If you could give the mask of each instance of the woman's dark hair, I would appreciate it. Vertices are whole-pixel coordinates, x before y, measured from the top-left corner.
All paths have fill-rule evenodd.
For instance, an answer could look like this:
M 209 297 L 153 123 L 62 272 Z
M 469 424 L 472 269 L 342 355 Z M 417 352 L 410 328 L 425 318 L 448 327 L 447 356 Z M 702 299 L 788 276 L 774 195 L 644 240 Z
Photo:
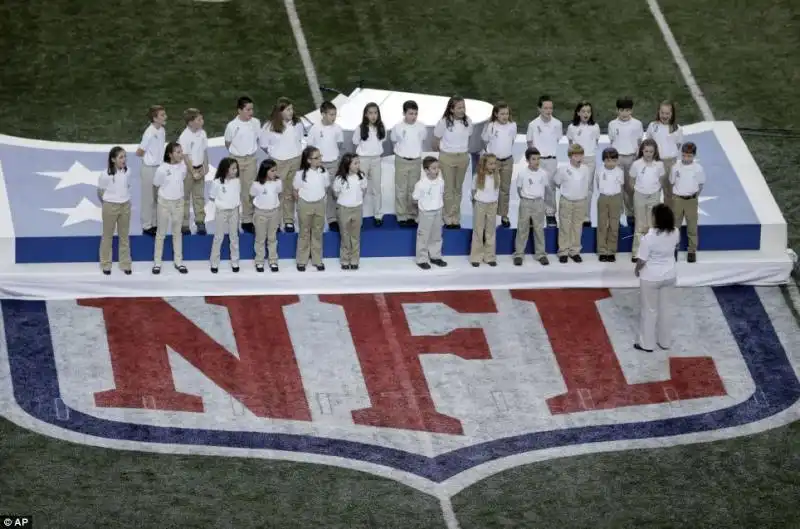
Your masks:
M 171 163 L 171 156 L 174 151 L 178 148 L 180 148 L 180 144 L 177 142 L 169 142 L 166 146 L 164 153 L 163 161 L 166 163 Z
M 115 158 L 119 155 L 120 152 L 124 152 L 124 148 L 120 146 L 114 146 L 110 151 L 108 157 L 108 166 L 107 173 L 110 175 L 114 175 L 116 172 Z M 127 172 L 127 164 L 124 168 Z
M 224 183 L 228 175 L 231 166 L 235 165 L 239 170 L 238 161 L 231 157 L 226 157 L 221 160 L 219 164 L 215 175 L 215 179 L 219 180 L 221 184 Z
M 258 183 L 263 185 L 267 180 L 267 175 L 270 169 L 277 166 L 277 164 L 274 160 L 270 159 L 266 159 L 261 162 L 258 170 L 256 179 Z
M 340 179 L 346 183 L 350 172 L 350 168 L 353 161 L 358 158 L 358 154 L 349 153 L 345 153 L 342 157 L 337 170 L 336 177 Z M 359 170 L 357 174 L 360 180 L 364 180 L 365 176 L 363 172 Z
M 658 233 L 675 231 L 675 217 L 673 211 L 668 205 L 661 203 L 653 207 L 652 212 L 652 218 L 653 226 Z
M 380 107 L 375 103 L 368 103 L 364 108 L 362 117 L 362 121 L 359 129 L 361 141 L 367 141 L 369 137 L 369 128 L 371 124 L 367 116 L 369 110 L 374 108 L 377 112 L 377 119 L 374 125 L 376 129 L 377 136 L 379 140 L 384 140 L 386 136 L 386 129 L 381 116 Z

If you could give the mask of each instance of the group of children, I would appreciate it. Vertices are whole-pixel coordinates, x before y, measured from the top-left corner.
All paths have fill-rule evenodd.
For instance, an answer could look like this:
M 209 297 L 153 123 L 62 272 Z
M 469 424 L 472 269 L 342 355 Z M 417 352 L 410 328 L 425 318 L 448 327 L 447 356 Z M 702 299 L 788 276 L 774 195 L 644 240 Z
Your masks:
M 242 96 L 237 103 L 237 116 L 226 126 L 224 140 L 229 156 L 220 161 L 207 198 L 214 203 L 216 228 L 210 258 L 211 272 L 218 273 L 223 237 L 228 234 L 232 271 L 239 272 L 239 229 L 255 234 L 255 269 L 262 273 L 267 255 L 270 271 L 278 272 L 277 231 L 294 232 L 298 221 L 297 269 L 304 272 L 309 262 L 322 271 L 322 237 L 325 223 L 341 234 L 340 263 L 343 270 L 358 270 L 364 196 L 372 199 L 375 226 L 382 226 L 381 189 L 381 160 L 386 140 L 393 142 L 395 165 L 395 209 L 400 225 L 417 227 L 416 264 L 423 269 L 448 265 L 441 256 L 442 228 L 460 228 L 461 192 L 469 163 L 469 141 L 474 129 L 461 97 L 451 97 L 433 133 L 433 147 L 440 157 L 422 157 L 428 128 L 418 120 L 418 106 L 413 100 L 403 103 L 403 120 L 387 132 L 377 104 L 369 103 L 353 136 L 354 153 L 342 153 L 343 131 L 336 121 L 337 108 L 327 100 L 320 106 L 321 120 L 306 132 L 289 99 L 280 97 L 264 127 L 253 115 L 253 100 Z M 558 260 L 581 262 L 581 232 L 588 223 L 591 197 L 598 193 L 598 252 L 601 261 L 615 262 L 620 217 L 623 212 L 635 227 L 634 256 L 641 236 L 649 230 L 651 208 L 662 200 L 674 208 L 678 222 L 687 221 L 690 263 L 696 261 L 698 197 L 706 180 L 703 168 L 695 161 L 696 145 L 684 142 L 673 103 L 663 102 L 645 135 L 641 122 L 632 116 L 633 101 L 624 98 L 617 101 L 618 117 L 609 124 L 610 147 L 602 151 L 602 166 L 594 167 L 600 135 L 590 102 L 579 102 L 567 130 L 569 163 L 559 168 L 556 157 L 563 130 L 561 122 L 553 116 L 552 98 L 543 95 L 538 102 L 539 115 L 527 128 L 526 166 L 518 172 L 516 186 L 520 201 L 513 263 L 521 266 L 531 228 L 534 236 L 534 258 L 542 265 L 549 264 L 544 245 L 544 226 L 559 226 Z M 166 143 L 164 127 L 167 117 L 163 106 L 150 107 L 150 123 L 135 154 L 142 158 L 140 177 L 142 189 L 141 230 L 155 237 L 153 274 L 161 272 L 164 239 L 168 230 L 172 232 L 174 267 L 181 273 L 188 273 L 182 259 L 182 234 L 190 234 L 189 200 L 193 206 L 197 234 L 205 234 L 205 176 L 208 172 L 207 139 L 200 110 L 190 108 L 183 114 L 187 126 L 176 142 Z M 474 219 L 470 263 L 497 265 L 495 237 L 497 215 L 503 228 L 510 228 L 509 209 L 517 128 L 507 104 L 497 103 L 481 136 L 484 147 L 472 185 Z M 100 251 L 101 268 L 105 274 L 111 274 L 111 241 L 116 230 L 119 236 L 120 268 L 129 275 L 131 262 L 128 238 L 130 218 L 130 178 L 124 149 L 115 146 L 109 153 L 107 170 L 99 177 L 98 194 L 102 204 L 103 234 Z M 269 158 L 257 164 L 257 149 L 265 150 Z M 556 205 L 556 188 L 561 196 Z

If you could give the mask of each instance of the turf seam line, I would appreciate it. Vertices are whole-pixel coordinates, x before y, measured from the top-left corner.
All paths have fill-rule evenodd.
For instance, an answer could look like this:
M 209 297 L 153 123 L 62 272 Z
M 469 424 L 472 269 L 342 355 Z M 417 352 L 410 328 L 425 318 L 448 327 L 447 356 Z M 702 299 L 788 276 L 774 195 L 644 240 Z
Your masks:
M 700 111 L 705 121 L 716 121 L 709 104 L 698 84 L 684 55 L 673 34 L 659 5 L 657 0 L 647 0 L 647 3 L 653 16 L 672 55 L 675 62 L 679 69 L 688 88 Z
M 315 67 L 313 62 L 296 8 L 294 0 L 284 0 L 283 2 L 295 38 L 297 50 L 300 55 L 315 106 L 319 107 L 323 101 L 323 99 Z

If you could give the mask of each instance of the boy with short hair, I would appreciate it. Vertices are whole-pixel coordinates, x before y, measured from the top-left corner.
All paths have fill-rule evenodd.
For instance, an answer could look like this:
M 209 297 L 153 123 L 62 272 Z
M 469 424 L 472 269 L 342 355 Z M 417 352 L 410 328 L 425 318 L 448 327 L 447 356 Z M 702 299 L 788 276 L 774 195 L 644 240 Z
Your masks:
M 634 161 L 644 134 L 644 129 L 641 121 L 632 116 L 634 104 L 633 100 L 627 96 L 617 100 L 616 104 L 618 117 L 609 123 L 608 133 L 611 145 L 619 152 L 619 166 L 623 171 L 625 184 L 623 198 L 624 208 L 628 226 L 632 226 L 634 213 L 633 198 L 633 184 L 630 173 L 630 168 Z
M 343 131 L 340 125 L 335 123 L 337 116 L 337 108 L 331 101 L 324 101 L 320 106 L 321 121 L 310 128 L 307 138 L 307 145 L 319 148 L 322 158 L 322 165 L 329 175 L 330 185 L 327 190 L 326 205 L 326 218 L 330 231 L 339 231 L 337 211 L 337 200 L 333 193 L 333 185 L 338 169 L 340 159 L 341 147 L 343 143 Z
M 699 196 L 705 184 L 706 176 L 703 168 L 695 159 L 697 148 L 693 141 L 682 144 L 681 151 L 682 155 L 680 163 L 675 164 L 672 168 L 669 178 L 673 193 L 673 204 L 676 228 L 680 228 L 685 217 L 688 243 L 688 251 L 687 262 L 695 263 L 698 244 L 698 226 Z
M 554 183 L 560 190 L 558 233 L 558 246 L 559 262 L 566 263 L 569 258 L 577 263 L 581 263 L 582 259 L 580 255 L 582 230 L 588 196 L 589 168 L 582 163 L 584 154 L 583 148 L 577 144 L 573 144 L 568 148 L 569 164 L 563 167 L 559 167 L 554 178 Z
M 427 270 L 431 268 L 430 263 L 443 268 L 448 264 L 441 258 L 443 221 L 442 212 L 444 205 L 444 180 L 440 173 L 438 160 L 434 157 L 428 156 L 423 160 L 422 165 L 425 172 L 425 177 L 420 179 L 415 185 L 411 198 L 418 203 L 418 225 L 416 241 L 416 262 L 420 269 Z
M 156 208 L 158 188 L 153 185 L 154 174 L 162 162 L 166 145 L 165 128 L 167 113 L 162 105 L 152 105 L 147 112 L 150 123 L 144 132 L 135 154 L 143 160 L 140 171 L 141 192 L 140 215 L 143 233 L 152 236 L 156 236 L 157 226 L 157 212 Z
M 597 251 L 600 262 L 615 262 L 618 245 L 619 222 L 622 209 L 622 193 L 624 182 L 624 173 L 618 165 L 619 154 L 615 148 L 609 147 L 602 152 L 603 165 L 597 169 L 595 176 L 595 187 L 599 193 L 597 208 Z
M 205 218 L 205 176 L 208 172 L 207 135 L 203 128 L 204 120 L 202 113 L 197 108 L 189 108 L 184 113 L 184 119 L 186 127 L 180 136 L 178 142 L 181 146 L 184 154 L 184 160 L 187 167 L 187 175 L 184 184 L 184 211 L 182 227 L 182 234 L 191 234 L 189 207 L 191 202 L 194 213 L 194 219 L 198 235 L 206 235 Z
M 402 226 L 417 227 L 417 209 L 412 198 L 412 194 L 416 184 L 421 179 L 423 143 L 427 137 L 427 127 L 422 123 L 418 121 L 418 106 L 415 101 L 410 100 L 403 103 L 403 120 L 395 125 L 389 134 L 394 147 L 395 185 L 395 207 L 398 223 Z
M 240 96 L 237 101 L 237 115 L 226 127 L 224 135 L 225 145 L 231 156 L 238 162 L 239 170 L 239 177 L 241 181 L 241 228 L 248 233 L 254 233 L 253 215 L 254 209 L 249 193 L 250 187 L 256 178 L 257 168 L 256 154 L 259 147 L 259 138 L 261 130 L 260 121 L 253 116 L 254 108 L 253 100 L 246 96 Z
M 544 196 L 546 187 L 550 184 L 547 172 L 540 167 L 540 152 L 535 148 L 528 148 L 524 154 L 528 165 L 519 171 L 517 178 L 517 189 L 520 199 L 515 249 L 513 259 L 514 265 L 519 266 L 523 264 L 524 255 L 529 237 L 529 232 L 532 225 L 534 236 L 534 258 L 543 266 L 550 265 L 546 254 L 544 234 L 545 214 Z
M 539 97 L 537 106 L 540 114 L 529 124 L 526 136 L 528 147 L 533 147 L 538 149 L 541 155 L 541 166 L 548 174 L 549 180 L 545 195 L 546 218 L 548 226 L 556 226 L 556 207 L 555 188 L 553 180 L 558 168 L 557 155 L 558 145 L 563 135 L 563 127 L 562 122 L 553 116 L 553 99 L 546 94 Z

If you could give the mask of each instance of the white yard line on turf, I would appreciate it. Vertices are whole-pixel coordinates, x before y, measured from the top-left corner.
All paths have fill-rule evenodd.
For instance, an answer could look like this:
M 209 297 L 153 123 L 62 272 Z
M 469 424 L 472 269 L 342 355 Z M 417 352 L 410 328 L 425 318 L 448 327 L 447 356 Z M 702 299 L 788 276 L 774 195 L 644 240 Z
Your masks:
M 657 0 L 647 0 L 647 3 L 660 29 L 664 39 L 675 61 L 692 96 L 699 108 L 705 121 L 715 121 L 712 111 L 703 93 L 693 75 L 691 69 L 678 44 L 662 12 Z
M 323 100 L 317 75 L 308 47 L 296 9 L 294 0 L 284 0 L 284 4 L 294 36 L 296 41 L 297 49 L 301 57 L 308 83 L 314 102 L 317 107 L 321 104 Z

